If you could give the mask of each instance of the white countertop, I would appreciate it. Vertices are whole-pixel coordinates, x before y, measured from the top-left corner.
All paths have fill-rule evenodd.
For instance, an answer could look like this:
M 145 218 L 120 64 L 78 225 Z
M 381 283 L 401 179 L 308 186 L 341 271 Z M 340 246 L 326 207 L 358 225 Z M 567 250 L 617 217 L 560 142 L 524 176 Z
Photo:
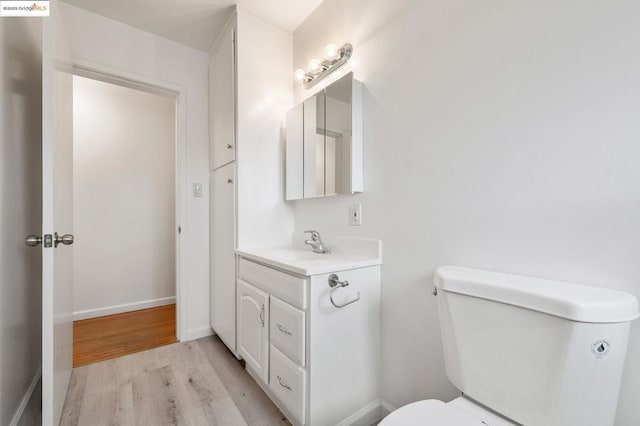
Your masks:
M 285 247 L 249 249 L 239 249 L 235 251 L 239 256 L 296 274 L 307 276 L 317 275 L 378 265 L 382 264 L 382 247 L 380 240 L 342 238 L 336 240 L 334 246 L 328 247 L 333 251 L 328 254 L 314 253 L 311 248 Z

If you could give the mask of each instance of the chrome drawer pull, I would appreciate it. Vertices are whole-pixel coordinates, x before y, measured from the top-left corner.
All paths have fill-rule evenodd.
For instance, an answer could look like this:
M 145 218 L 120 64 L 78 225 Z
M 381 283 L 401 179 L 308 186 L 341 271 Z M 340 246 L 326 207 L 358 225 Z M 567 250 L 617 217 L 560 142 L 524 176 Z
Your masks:
M 262 305 L 261 310 L 259 317 L 261 322 L 262 327 L 264 327 L 265 323 L 265 307 L 266 306 Z
M 279 330 L 281 332 L 288 335 L 292 335 L 292 333 L 280 324 L 277 324 L 277 327 Z
M 289 391 L 292 391 L 292 387 L 285 383 L 284 384 L 282 378 L 278 375 L 277 376 L 278 381 L 281 386 Z

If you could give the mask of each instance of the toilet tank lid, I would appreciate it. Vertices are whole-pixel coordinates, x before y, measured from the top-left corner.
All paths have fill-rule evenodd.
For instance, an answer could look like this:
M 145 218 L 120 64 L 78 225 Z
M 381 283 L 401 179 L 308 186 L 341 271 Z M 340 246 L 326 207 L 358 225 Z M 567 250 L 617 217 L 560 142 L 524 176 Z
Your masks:
M 444 266 L 437 269 L 434 279 L 435 285 L 444 291 L 462 294 L 517 306 L 580 322 L 595 323 L 611 323 L 631 321 L 639 317 L 638 301 L 634 295 L 621 291 L 592 286 L 487 271 L 455 266 Z

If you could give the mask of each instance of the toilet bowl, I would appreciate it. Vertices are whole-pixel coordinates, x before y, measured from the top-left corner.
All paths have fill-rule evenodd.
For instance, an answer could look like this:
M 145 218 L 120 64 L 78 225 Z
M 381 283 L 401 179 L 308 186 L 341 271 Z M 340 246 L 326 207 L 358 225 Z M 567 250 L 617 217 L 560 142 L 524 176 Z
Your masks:
M 477 426 L 511 426 L 518 425 L 486 409 L 468 398 L 462 396 L 447 403 L 435 399 L 419 401 L 406 405 L 388 415 L 380 422 L 378 426 Z

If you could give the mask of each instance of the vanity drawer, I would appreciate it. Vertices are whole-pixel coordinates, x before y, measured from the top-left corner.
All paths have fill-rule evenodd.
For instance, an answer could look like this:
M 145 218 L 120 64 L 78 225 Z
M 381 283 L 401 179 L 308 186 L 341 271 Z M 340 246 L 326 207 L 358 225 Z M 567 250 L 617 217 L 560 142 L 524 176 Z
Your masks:
M 297 364 L 305 366 L 305 312 L 302 311 L 274 297 L 271 297 L 270 314 L 270 342 Z
M 270 356 L 270 374 L 269 387 L 275 395 L 290 412 L 300 424 L 305 424 L 306 392 L 306 373 L 304 369 L 296 365 L 277 349 L 275 346 L 271 345 Z
M 302 309 L 306 309 L 306 296 L 308 279 L 287 274 L 245 259 L 241 258 L 239 262 L 239 274 L 240 278 L 254 285 L 288 303 Z

